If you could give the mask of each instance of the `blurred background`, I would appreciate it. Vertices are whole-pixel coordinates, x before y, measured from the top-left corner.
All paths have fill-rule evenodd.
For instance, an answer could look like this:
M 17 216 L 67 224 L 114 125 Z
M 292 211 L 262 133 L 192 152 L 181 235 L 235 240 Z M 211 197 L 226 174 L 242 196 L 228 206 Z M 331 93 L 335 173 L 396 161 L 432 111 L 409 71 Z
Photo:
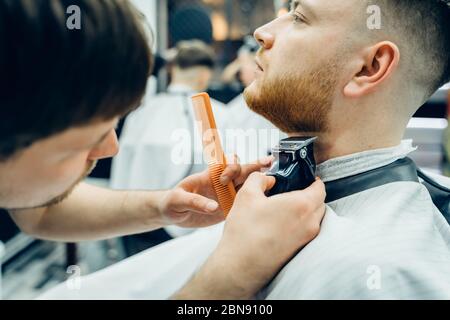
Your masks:
M 201 87 L 187 88 L 177 81 L 190 74 L 181 66 L 179 49 L 180 45 L 193 40 L 200 41 L 211 50 L 214 64 L 210 65 L 205 55 L 206 49 L 195 46 L 200 58 L 190 63 L 194 66 L 207 67 L 210 73 L 204 86 L 216 103 L 223 108 L 242 112 L 243 102 L 241 95 L 244 88 L 251 80 L 254 68 L 253 56 L 258 48 L 252 37 L 254 30 L 277 16 L 288 12 L 288 0 L 132 0 L 146 17 L 154 35 L 153 47 L 156 53 L 155 68 L 148 90 L 149 97 L 180 92 L 203 91 Z M 79 265 L 84 276 L 170 239 L 178 235 L 176 231 L 162 230 L 145 234 L 98 242 L 73 244 L 57 243 L 35 240 L 21 233 L 3 210 L 0 214 L 0 260 L 2 268 L 2 290 L 1 294 L 4 299 L 28 299 L 36 297 L 45 290 L 65 280 L 72 274 L 66 270 L 70 265 Z M 449 175 L 447 151 L 447 132 L 449 108 L 449 87 L 444 87 L 435 94 L 418 112 L 411 122 L 405 138 L 411 138 L 419 148 L 413 157 L 419 165 L 431 171 Z M 90 183 L 107 187 L 112 186 L 111 160 L 101 161 L 89 179 Z M 261 120 L 255 127 L 260 128 L 271 128 Z M 121 135 L 125 119 L 116 131 Z M 115 188 L 123 188 L 122 184 L 116 183 Z M 168 185 L 157 185 L 163 187 L 171 187 Z

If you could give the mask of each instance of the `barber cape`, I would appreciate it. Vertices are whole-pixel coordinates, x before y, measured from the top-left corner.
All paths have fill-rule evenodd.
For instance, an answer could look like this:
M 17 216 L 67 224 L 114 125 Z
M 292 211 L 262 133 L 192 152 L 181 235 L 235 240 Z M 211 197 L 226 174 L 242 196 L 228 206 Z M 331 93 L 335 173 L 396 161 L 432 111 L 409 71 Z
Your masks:
M 256 299 L 450 299 L 450 227 L 433 202 L 427 189 L 419 182 L 394 182 L 371 189 L 328 203 L 320 234 L 304 248 L 285 266 L 268 286 L 257 295 Z M 163 244 L 97 273 L 82 278 L 80 290 L 69 290 L 64 283 L 40 298 L 44 299 L 167 299 L 185 284 L 206 260 L 221 238 L 222 226 L 216 226 Z M 411 141 L 404 141 L 399 147 L 365 152 L 328 161 L 318 166 L 318 174 L 326 182 L 352 176 L 388 165 L 406 157 L 413 150 Z M 440 182 L 450 186 L 450 179 L 440 178 Z

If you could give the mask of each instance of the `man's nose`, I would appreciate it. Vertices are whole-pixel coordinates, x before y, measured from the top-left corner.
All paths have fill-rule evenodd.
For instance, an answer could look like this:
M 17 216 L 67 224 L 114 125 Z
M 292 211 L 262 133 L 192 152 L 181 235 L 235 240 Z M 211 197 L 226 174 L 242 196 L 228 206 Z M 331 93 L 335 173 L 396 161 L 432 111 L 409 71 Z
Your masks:
M 275 39 L 274 33 L 269 30 L 271 30 L 270 26 L 275 21 L 272 21 L 272 22 L 261 27 L 257 29 L 256 30 L 254 34 L 255 39 L 256 39 L 262 48 L 267 50 L 271 48 L 273 46 Z
M 117 136 L 116 132 L 113 128 L 111 131 L 102 143 L 93 149 L 90 153 L 88 157 L 89 160 L 94 160 L 92 161 L 99 160 L 113 157 L 118 154 L 119 149 L 119 145 Z

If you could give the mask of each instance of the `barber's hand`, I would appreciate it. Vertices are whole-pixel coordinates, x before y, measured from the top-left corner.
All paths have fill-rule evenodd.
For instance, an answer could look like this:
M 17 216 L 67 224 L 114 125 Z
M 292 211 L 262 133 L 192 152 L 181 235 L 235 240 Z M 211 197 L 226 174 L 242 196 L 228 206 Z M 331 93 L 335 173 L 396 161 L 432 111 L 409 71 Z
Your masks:
M 188 286 L 181 290 L 175 298 L 184 299 L 250 299 L 270 281 L 276 274 L 299 250 L 315 238 L 319 233 L 320 225 L 325 213 L 325 189 L 322 181 L 318 180 L 306 190 L 277 195 L 269 198 L 265 197 L 265 192 L 271 189 L 275 183 L 275 179 L 259 173 L 253 173 L 241 189 L 226 222 L 223 236 L 216 250 Z
M 264 193 L 273 187 L 275 179 L 260 173 L 253 173 L 239 192 L 233 207 L 228 217 L 220 247 L 233 253 L 237 261 L 243 260 L 250 263 L 249 268 L 258 273 L 258 269 L 266 272 L 271 269 L 267 276 L 272 277 L 296 252 L 315 238 L 319 233 L 321 223 L 325 213 L 325 186 L 319 178 L 308 189 L 273 196 L 268 198 Z
M 224 221 L 224 212 L 219 208 L 218 200 L 211 181 L 208 170 L 203 172 L 189 177 L 184 180 L 175 188 L 167 192 L 161 203 L 160 208 L 165 224 L 170 225 L 175 225 L 187 228 L 197 228 L 210 226 Z M 221 183 L 226 186 L 231 180 L 238 191 L 251 173 L 261 171 L 262 169 L 270 167 L 273 161 L 273 157 L 269 157 L 259 160 L 257 163 L 248 165 L 239 165 L 237 156 L 227 159 L 228 166 L 221 177 Z

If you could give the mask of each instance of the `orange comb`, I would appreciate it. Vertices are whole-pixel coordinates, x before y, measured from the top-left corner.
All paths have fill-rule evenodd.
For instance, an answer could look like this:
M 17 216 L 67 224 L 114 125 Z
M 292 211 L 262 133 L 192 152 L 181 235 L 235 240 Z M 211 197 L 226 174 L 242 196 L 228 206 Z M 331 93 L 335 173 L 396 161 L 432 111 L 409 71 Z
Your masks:
M 212 109 L 209 95 L 206 93 L 200 93 L 192 97 L 193 106 L 200 133 L 201 133 L 205 159 L 208 163 L 210 177 L 220 205 L 226 216 L 228 216 L 234 202 L 236 195 L 236 189 L 231 181 L 226 187 L 220 183 L 220 178 L 226 167 L 226 160 L 221 143 Z

